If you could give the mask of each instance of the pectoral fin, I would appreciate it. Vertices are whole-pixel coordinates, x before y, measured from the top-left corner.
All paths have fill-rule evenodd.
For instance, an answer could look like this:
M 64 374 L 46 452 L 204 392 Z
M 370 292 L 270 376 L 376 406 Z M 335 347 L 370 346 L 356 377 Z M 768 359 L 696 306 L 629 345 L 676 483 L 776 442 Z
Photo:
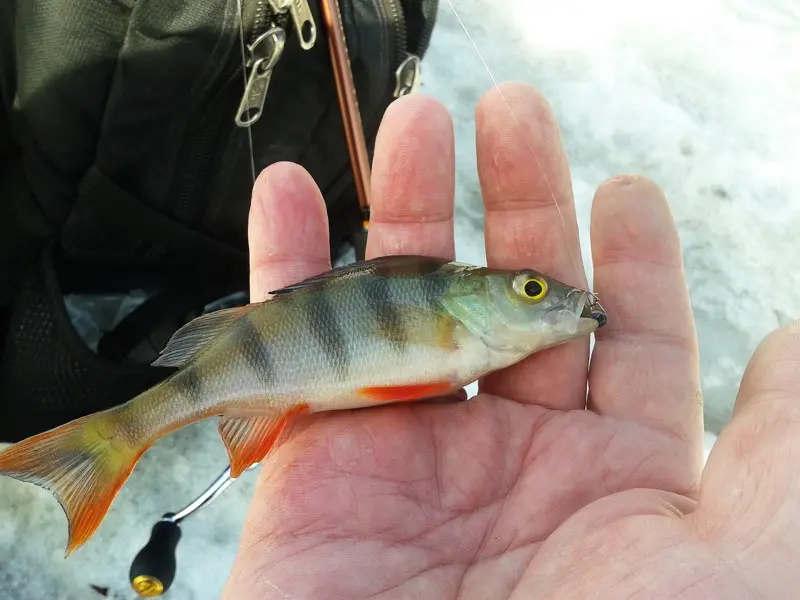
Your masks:
M 279 436 L 286 427 L 295 417 L 308 412 L 307 404 L 301 404 L 281 414 L 273 416 L 247 416 L 223 415 L 220 420 L 219 431 L 227 450 L 231 467 L 231 477 L 236 478 L 249 467 L 261 461 L 273 447 Z
M 391 307 L 384 319 L 377 320 L 369 326 L 374 327 L 374 334 L 396 344 L 403 345 L 430 347 L 446 351 L 453 351 L 457 349 L 457 340 L 461 327 L 459 322 L 446 313 L 427 310 L 417 307 L 400 305 Z

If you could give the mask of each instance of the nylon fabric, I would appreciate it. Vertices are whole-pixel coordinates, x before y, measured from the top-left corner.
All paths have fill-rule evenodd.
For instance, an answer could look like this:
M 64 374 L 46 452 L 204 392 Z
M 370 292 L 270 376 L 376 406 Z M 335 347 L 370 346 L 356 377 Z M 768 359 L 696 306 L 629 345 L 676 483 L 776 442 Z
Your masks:
M 0 344 L 0 441 L 14 441 L 92 412 L 117 405 L 164 378 L 171 370 L 148 365 L 159 355 L 152 340 L 166 341 L 178 327 L 221 297 L 248 290 L 247 223 L 252 187 L 248 132 L 233 123 L 243 87 L 237 0 L 5 0 L 0 3 Z M 293 25 L 287 25 L 285 50 L 274 70 L 262 116 L 251 129 L 256 171 L 280 160 L 303 164 L 319 184 L 328 208 L 332 257 L 336 260 L 363 238 L 362 215 L 355 190 L 319 1 L 308 1 L 319 32 L 315 45 L 309 52 L 299 47 Z M 423 57 L 435 20 L 437 0 L 339 0 L 370 157 L 382 114 L 393 99 L 396 68 L 410 53 Z M 91 349 L 75 328 L 65 309 L 65 294 L 133 294 L 147 291 L 144 305 L 111 326 Z M 242 0 L 245 44 L 253 42 L 259 0 Z

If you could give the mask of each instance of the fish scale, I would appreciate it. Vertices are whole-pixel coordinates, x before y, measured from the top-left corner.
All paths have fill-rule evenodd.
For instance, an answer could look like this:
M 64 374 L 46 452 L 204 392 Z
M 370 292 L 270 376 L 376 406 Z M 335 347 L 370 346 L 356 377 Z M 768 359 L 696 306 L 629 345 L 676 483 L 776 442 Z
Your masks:
M 294 309 L 276 319 L 265 306 L 265 312 L 256 311 L 246 316 L 263 340 L 263 348 L 275 366 L 276 380 L 266 388 L 272 396 L 301 397 L 310 403 L 324 406 L 340 396 L 350 396 L 356 384 L 365 387 L 387 381 L 394 383 L 410 383 L 418 380 L 428 364 L 440 364 L 450 356 L 441 350 L 425 344 L 412 342 L 421 330 L 436 328 L 435 306 L 446 288 L 444 280 L 423 282 L 414 278 L 400 282 L 379 278 L 363 278 L 353 285 L 329 286 L 290 299 Z M 401 308 L 414 308 L 416 319 L 405 316 Z M 234 347 L 242 344 L 235 332 L 228 342 Z M 329 308 L 319 312 L 320 300 L 323 296 Z M 275 306 L 275 312 L 282 313 L 285 309 Z
M 607 320 L 595 296 L 533 270 L 500 270 L 420 256 L 398 256 L 373 259 L 341 267 L 273 292 L 273 299 L 202 315 L 176 332 L 153 365 L 178 368 L 170 377 L 120 406 L 87 416 L 22 441 L 0 453 L 0 473 L 47 488 L 59 499 L 70 523 L 67 554 L 86 542 L 95 532 L 142 454 L 161 437 L 188 424 L 219 415 L 219 432 L 230 458 L 232 478 L 266 457 L 290 422 L 306 413 L 363 408 L 390 403 L 417 401 L 453 392 L 487 374 L 513 364 L 541 350 L 591 334 Z

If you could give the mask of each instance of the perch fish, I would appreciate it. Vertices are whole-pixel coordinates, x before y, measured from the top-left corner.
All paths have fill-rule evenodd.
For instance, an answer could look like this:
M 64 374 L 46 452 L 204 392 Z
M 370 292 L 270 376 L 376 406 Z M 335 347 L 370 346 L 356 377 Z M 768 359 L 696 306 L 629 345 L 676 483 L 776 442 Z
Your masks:
M 70 422 L 12 445 L 0 454 L 0 473 L 41 486 L 54 494 L 66 514 L 69 526 L 67 556 L 93 536 L 141 455 L 159 439 L 184 426 L 219 415 L 219 433 L 227 449 L 233 478 L 266 456 L 287 424 L 302 413 L 369 407 L 394 402 L 416 401 L 451 393 L 491 372 L 513 364 L 536 352 L 592 333 L 607 319 L 593 294 L 564 284 L 534 270 L 498 270 L 421 256 L 394 256 L 349 264 L 277 291 L 265 302 L 215 311 L 189 322 L 175 333 L 153 365 L 179 368 L 163 381 L 121 405 Z

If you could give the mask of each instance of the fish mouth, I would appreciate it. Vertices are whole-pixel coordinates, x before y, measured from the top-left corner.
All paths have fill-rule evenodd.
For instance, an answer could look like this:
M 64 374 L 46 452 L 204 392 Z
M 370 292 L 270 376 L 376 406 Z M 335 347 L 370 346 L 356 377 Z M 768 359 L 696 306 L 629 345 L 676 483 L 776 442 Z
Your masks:
M 583 308 L 580 315 L 581 319 L 591 319 L 596 322 L 598 329 L 606 325 L 608 319 L 606 311 L 600 304 L 597 296 L 593 293 L 587 292 Z
M 559 331 L 561 335 L 566 335 L 570 338 L 592 333 L 607 324 L 607 315 L 604 308 L 600 304 L 596 295 L 590 292 L 578 289 L 574 289 L 569 292 L 565 301 L 554 307 L 546 314 L 545 319 L 552 327 L 553 331 Z

